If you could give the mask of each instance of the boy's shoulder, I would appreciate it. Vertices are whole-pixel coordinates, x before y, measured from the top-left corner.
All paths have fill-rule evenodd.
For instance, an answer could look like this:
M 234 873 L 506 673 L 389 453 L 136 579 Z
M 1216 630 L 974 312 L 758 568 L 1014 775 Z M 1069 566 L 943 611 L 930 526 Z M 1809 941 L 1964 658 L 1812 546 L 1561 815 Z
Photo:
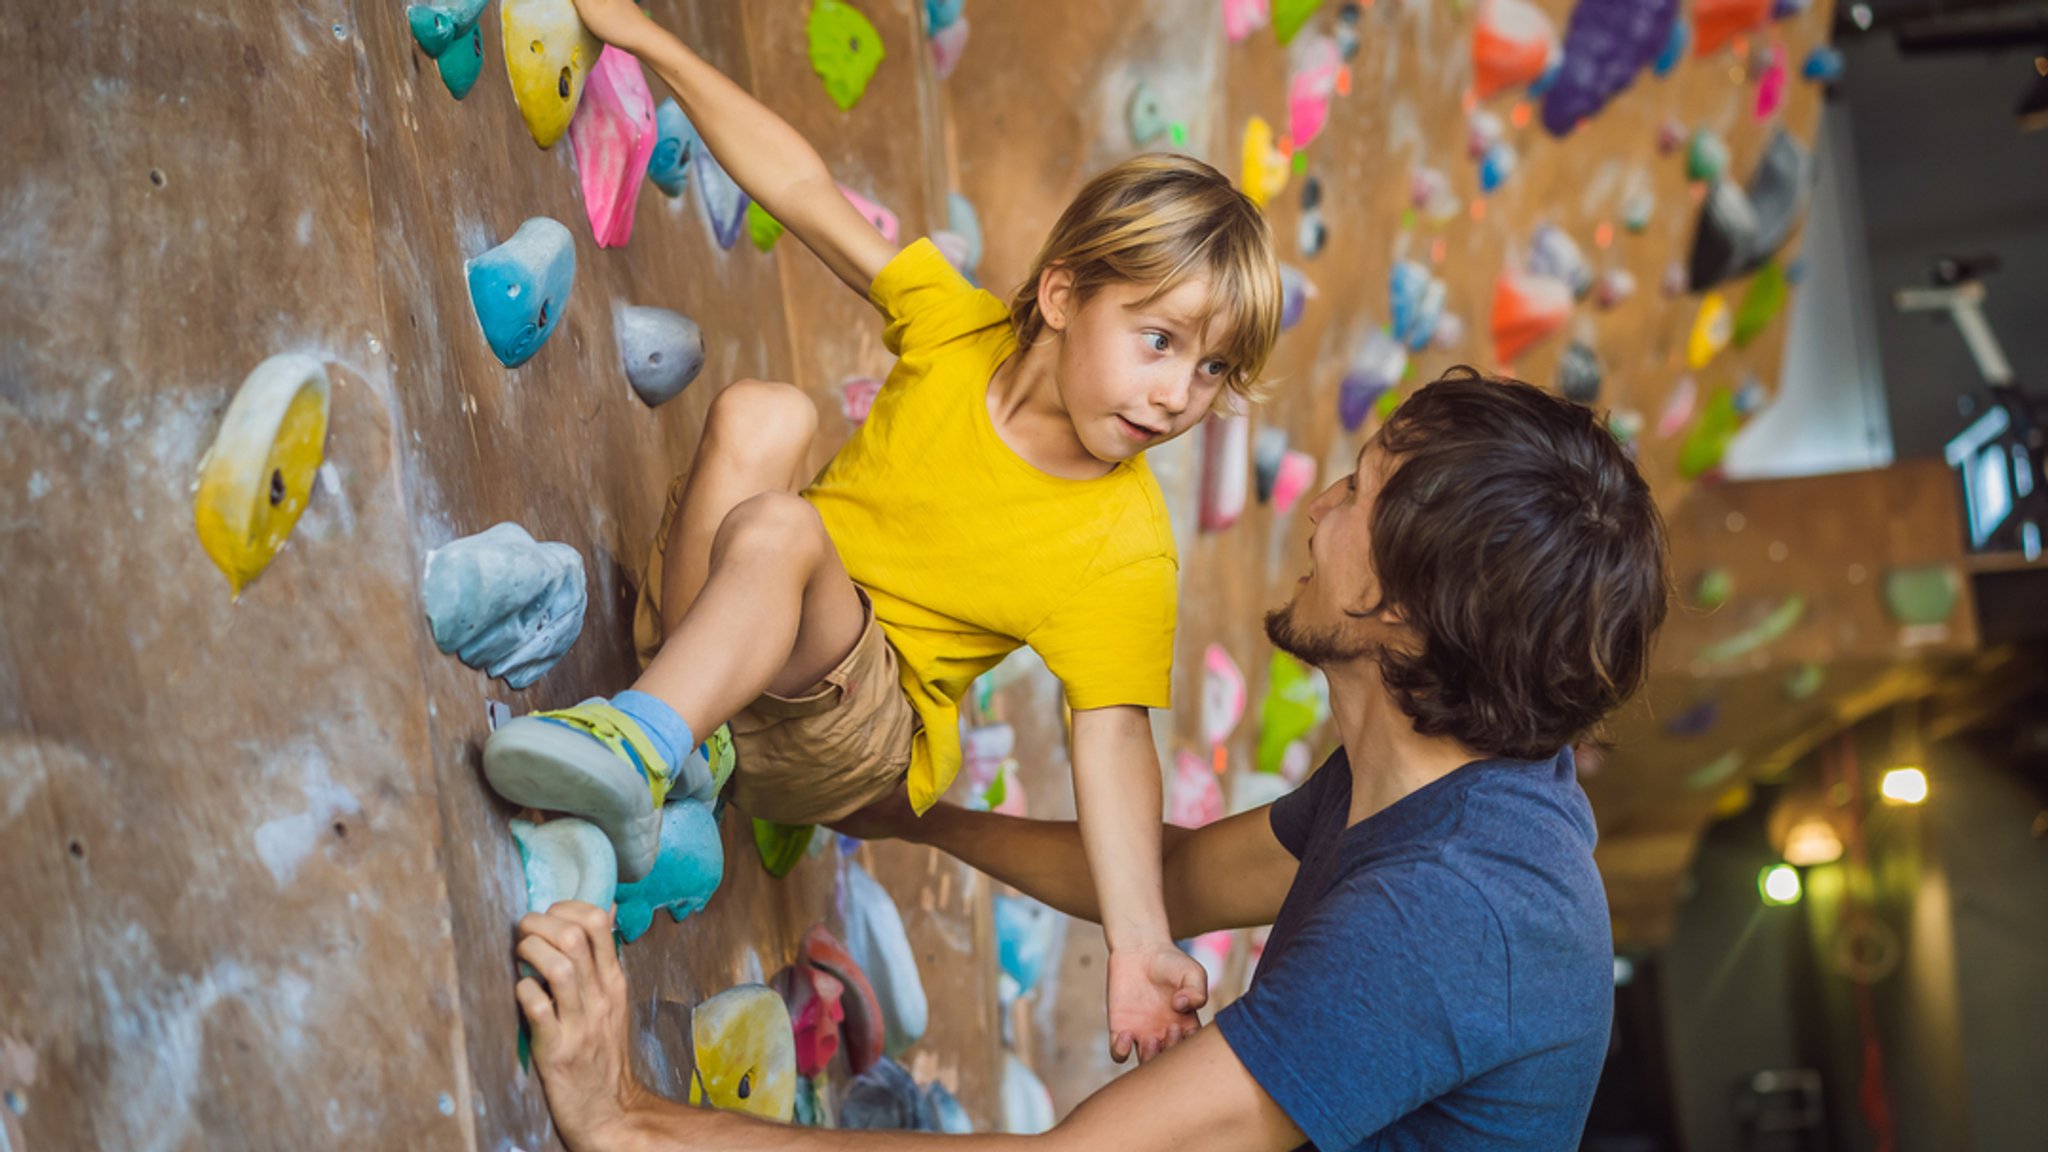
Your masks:
M 902 249 L 877 275 L 869 288 L 869 299 L 887 322 L 884 343 L 898 357 L 997 327 L 1007 334 L 1010 322 L 1009 306 L 992 294 L 974 285 L 947 260 L 930 238 L 922 238 Z

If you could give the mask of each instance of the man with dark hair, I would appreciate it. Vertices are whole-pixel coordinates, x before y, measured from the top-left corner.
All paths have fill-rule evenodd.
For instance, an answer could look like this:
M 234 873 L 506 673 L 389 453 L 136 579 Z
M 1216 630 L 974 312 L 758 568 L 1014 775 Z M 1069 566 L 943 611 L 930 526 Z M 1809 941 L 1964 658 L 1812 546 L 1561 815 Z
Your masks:
M 1098 1092 L 1040 1141 L 1048 1147 L 1143 1149 L 1576 1149 L 1607 1045 L 1611 1010 L 1611 937 L 1603 889 L 1592 861 L 1594 826 L 1569 750 L 1640 686 L 1667 600 L 1664 531 L 1646 484 L 1591 412 L 1528 386 L 1459 369 L 1414 394 L 1359 456 L 1356 470 L 1313 500 L 1309 567 L 1287 605 L 1266 617 L 1271 641 L 1325 671 L 1342 747 L 1298 790 L 1274 804 L 1194 830 L 1166 828 L 1163 863 L 1166 905 L 1175 936 L 1273 923 L 1253 985 L 1201 1032 Z M 685 1108 L 651 1097 L 631 1074 L 625 985 L 602 912 L 579 904 L 522 920 L 519 952 L 549 983 L 521 982 L 521 1002 L 534 1026 L 534 1056 L 560 1131 L 572 1148 L 865 1149 L 906 1142 L 900 1135 L 793 1130 Z M 919 820 L 900 810 L 868 809 L 843 826 L 857 836 L 893 835 L 936 846 L 1047 903 L 1086 920 L 1100 915 L 1076 825 L 938 807 Z M 1008 1146 L 1012 1138 L 957 1137 L 947 1147 Z

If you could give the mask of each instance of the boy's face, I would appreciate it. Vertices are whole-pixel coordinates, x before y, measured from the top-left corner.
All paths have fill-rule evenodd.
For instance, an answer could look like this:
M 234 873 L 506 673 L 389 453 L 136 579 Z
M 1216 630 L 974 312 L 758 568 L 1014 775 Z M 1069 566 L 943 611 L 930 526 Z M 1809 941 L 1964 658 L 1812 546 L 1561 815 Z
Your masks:
M 1204 418 L 1223 389 L 1228 368 L 1219 354 L 1226 334 L 1213 319 L 1205 331 L 1201 317 L 1210 292 L 1206 280 L 1190 278 L 1147 302 L 1151 286 L 1131 283 L 1109 284 L 1076 308 L 1065 308 L 1061 316 L 1060 391 L 1067 413 L 1084 448 L 1097 459 L 1113 464 L 1186 433 Z
M 1398 612 L 1387 610 L 1361 616 L 1378 602 L 1381 592 L 1372 561 L 1372 521 L 1378 494 L 1394 463 L 1374 438 L 1361 453 L 1353 473 L 1337 480 L 1309 503 L 1308 515 L 1315 527 L 1309 540 L 1309 571 L 1299 579 L 1289 604 L 1266 615 L 1267 634 L 1276 646 L 1312 664 L 1323 667 L 1368 655 L 1398 638 L 1400 627 Z

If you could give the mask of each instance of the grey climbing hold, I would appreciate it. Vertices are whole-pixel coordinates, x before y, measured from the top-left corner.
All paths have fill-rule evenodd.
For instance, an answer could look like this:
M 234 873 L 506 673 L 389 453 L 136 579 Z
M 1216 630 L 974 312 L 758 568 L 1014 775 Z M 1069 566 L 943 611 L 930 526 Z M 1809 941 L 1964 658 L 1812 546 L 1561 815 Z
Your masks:
M 536 542 L 519 524 L 504 522 L 473 536 L 454 541 L 429 553 L 422 588 L 424 607 L 437 647 L 515 688 L 525 688 L 544 674 L 579 637 L 587 602 L 583 561 L 575 549 L 565 544 Z
M 841 908 L 844 924 L 844 943 L 849 954 L 868 975 L 883 1013 L 885 1052 L 900 1056 L 923 1036 L 928 1024 L 929 1006 L 915 958 L 895 902 L 884 887 L 855 862 L 847 862 Z
M 560 817 L 539 825 L 516 817 L 510 825 L 519 850 L 525 879 L 528 912 L 544 912 L 560 901 L 576 900 L 604 909 L 611 909 L 616 893 L 618 865 L 611 841 L 601 829 L 586 821 L 572 817 Z
M 627 377 L 635 393 L 650 407 L 657 407 L 676 396 L 695 379 L 703 367 L 705 352 L 702 334 L 696 322 L 673 311 L 656 307 L 624 306 L 618 312 L 617 331 Z
M 1581 405 L 1592 405 L 1599 397 L 1604 375 L 1601 364 L 1596 354 L 1587 345 L 1575 341 L 1564 350 L 1558 369 L 1558 389 L 1566 399 Z

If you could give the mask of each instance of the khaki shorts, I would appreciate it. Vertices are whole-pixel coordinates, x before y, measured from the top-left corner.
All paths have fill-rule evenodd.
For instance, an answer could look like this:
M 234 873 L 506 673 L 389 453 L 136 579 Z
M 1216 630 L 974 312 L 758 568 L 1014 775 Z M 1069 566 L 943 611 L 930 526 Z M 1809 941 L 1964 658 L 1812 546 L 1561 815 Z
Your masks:
M 730 786 L 730 799 L 751 816 L 786 824 L 830 823 L 892 793 L 906 777 L 918 720 L 900 686 L 897 655 L 882 632 L 865 591 L 861 592 L 864 628 L 852 652 L 810 689 L 794 698 L 763 693 L 729 720 L 737 758 Z M 639 591 L 634 620 L 635 651 L 643 670 L 658 652 L 667 629 L 659 607 L 668 535 L 679 506 L 684 476 L 674 481 Z

